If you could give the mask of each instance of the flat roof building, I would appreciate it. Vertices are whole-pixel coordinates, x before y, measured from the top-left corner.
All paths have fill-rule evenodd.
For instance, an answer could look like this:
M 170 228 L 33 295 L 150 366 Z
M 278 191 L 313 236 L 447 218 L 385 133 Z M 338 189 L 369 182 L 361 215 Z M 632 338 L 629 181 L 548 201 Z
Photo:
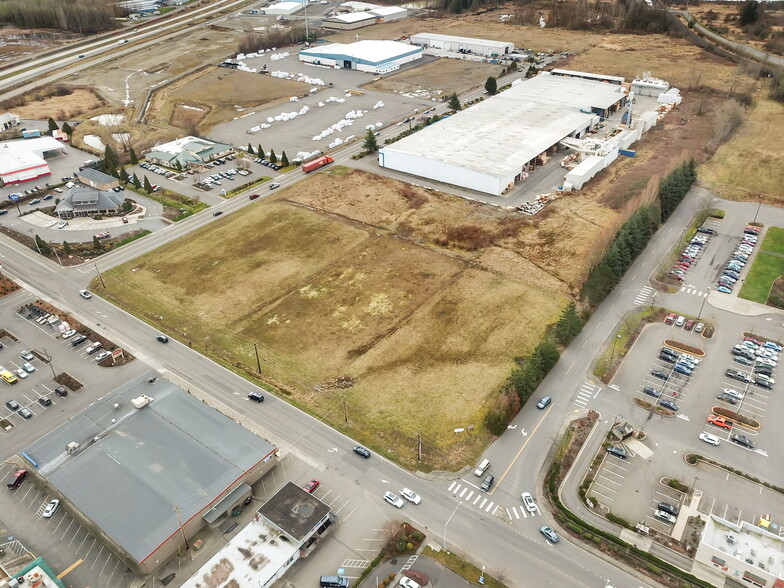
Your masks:
M 561 69 L 553 69 L 548 73 L 555 76 L 569 77 L 582 79 L 605 82 L 617 85 L 624 84 L 625 78 L 618 76 L 614 76 L 569 70 Z
M 714 515 L 707 517 L 701 540 L 695 556 L 695 561 L 707 566 L 738 582 L 742 581 L 753 586 L 781 586 L 784 575 L 784 541 L 778 534 L 767 530 L 761 526 L 755 526 L 745 521 L 738 525 Z M 770 525 L 770 521 L 763 518 L 760 523 Z
M 226 546 L 205 563 L 199 571 L 183 584 L 183 588 L 208 588 L 227 586 L 268 588 L 275 582 L 299 559 L 305 557 L 316 548 L 330 530 L 336 519 L 327 505 L 292 482 L 289 482 L 258 509 L 256 519 L 238 533 Z
M 59 498 L 71 514 L 136 573 L 149 573 L 164 565 L 170 557 L 185 547 L 182 537 L 191 536 L 204 526 L 219 520 L 250 495 L 250 486 L 276 463 L 277 448 L 166 380 L 148 381 L 150 374 L 146 374 L 107 394 L 73 417 L 20 452 L 19 457 L 29 464 L 28 471 Z
M 342 30 L 351 30 L 367 26 L 406 18 L 408 14 L 406 8 L 399 6 L 384 6 L 351 1 L 341 4 L 338 8 L 339 13 L 324 19 L 322 25 L 326 28 Z M 351 10 L 346 14 L 345 10 Z
M 373 73 L 384 73 L 398 69 L 402 65 L 420 59 L 423 54 L 422 48 L 394 41 L 380 40 L 363 40 L 358 42 L 347 44 L 335 43 L 322 46 L 313 47 L 300 51 L 299 55 L 300 61 L 330 67 L 358 70 Z
M 429 33 L 418 33 L 410 36 L 410 42 L 420 46 L 456 52 L 469 52 L 490 57 L 490 56 L 503 55 L 514 51 L 514 44 L 509 42 L 482 39 Z
M 280 2 L 269 5 L 263 9 L 264 14 L 273 15 L 291 15 L 303 9 L 305 3 L 297 1 L 288 1 L 284 2 Z
M 65 146 L 52 137 L 39 137 L 41 138 L 24 139 L 0 143 L 0 186 L 13 184 L 33 180 L 50 174 L 49 166 L 43 154 L 58 151 L 65 155 Z
M 559 144 L 566 137 L 580 138 L 597 126 L 601 119 L 620 109 L 626 103 L 627 95 L 622 86 L 570 77 L 560 77 L 542 74 L 519 84 L 381 149 L 379 153 L 379 164 L 384 167 L 493 195 L 501 195 L 527 176 L 536 158 Z

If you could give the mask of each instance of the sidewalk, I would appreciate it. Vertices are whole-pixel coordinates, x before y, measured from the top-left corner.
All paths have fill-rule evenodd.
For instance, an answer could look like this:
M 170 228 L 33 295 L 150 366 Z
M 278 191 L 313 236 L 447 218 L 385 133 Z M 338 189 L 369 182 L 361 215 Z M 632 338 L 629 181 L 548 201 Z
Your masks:
M 711 291 L 707 297 L 707 301 L 712 307 L 739 315 L 748 316 L 759 316 L 765 314 L 776 314 L 784 320 L 784 311 L 768 306 L 740 298 L 733 295 L 729 295 L 714 291 Z
M 364 588 L 376 588 L 389 574 L 397 574 L 396 581 L 389 585 L 390 588 L 397 588 L 401 575 L 401 569 L 410 564 L 410 570 L 425 574 L 430 580 L 426 587 L 461 588 L 468 588 L 478 585 L 478 581 L 470 582 L 444 566 L 440 563 L 429 558 L 420 555 L 394 557 L 379 565 L 360 586 Z M 429 543 L 427 541 L 422 544 L 420 551 Z M 415 559 L 411 564 L 410 559 Z

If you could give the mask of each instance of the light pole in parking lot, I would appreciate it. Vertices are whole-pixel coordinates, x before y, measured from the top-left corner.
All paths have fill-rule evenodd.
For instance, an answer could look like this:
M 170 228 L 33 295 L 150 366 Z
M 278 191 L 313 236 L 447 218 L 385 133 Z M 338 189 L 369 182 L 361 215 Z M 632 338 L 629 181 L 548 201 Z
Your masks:
M 703 311 L 705 302 L 710 292 L 710 288 L 709 285 L 706 289 L 706 294 L 703 298 L 700 310 L 698 314 L 698 322 L 700 318 L 702 311 Z
M 695 490 L 696 483 L 699 479 L 699 477 L 695 475 L 693 481 L 691 492 L 692 498 L 694 494 L 694 488 Z
M 763 194 L 759 194 L 759 202 L 757 210 L 754 218 L 753 223 L 756 223 L 758 215 L 760 211 L 761 206 L 764 195 Z

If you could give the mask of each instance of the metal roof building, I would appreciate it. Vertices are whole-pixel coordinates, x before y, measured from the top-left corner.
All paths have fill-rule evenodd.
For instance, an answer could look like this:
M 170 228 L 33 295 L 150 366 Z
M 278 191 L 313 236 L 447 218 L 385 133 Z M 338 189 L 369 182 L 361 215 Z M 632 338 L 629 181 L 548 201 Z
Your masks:
M 48 152 L 59 151 L 64 154 L 67 149 L 62 143 L 51 137 L 39 137 L 41 138 L 23 139 L 0 143 L 0 186 L 33 180 L 50 174 L 49 166 L 43 155 Z
M 276 463 L 276 448 L 173 384 L 161 379 L 150 385 L 147 374 L 105 396 L 18 454 L 31 465 L 28 470 L 56 493 L 70 513 L 136 572 L 148 573 L 160 567 L 183 546 L 183 536 L 191 536 L 211 520 L 218 520 L 213 507 L 221 503 L 222 513 L 229 512 L 249 494 L 250 486 Z
M 364 40 L 353 43 L 347 44 L 336 43 L 313 47 L 300 51 L 299 55 L 300 61 L 324 66 L 358 70 L 373 73 L 384 73 L 398 69 L 403 64 L 420 59 L 423 54 L 422 48 L 394 41 L 382 40 Z M 361 15 L 366 13 L 354 13 Z
M 430 33 L 418 33 L 410 36 L 411 43 L 422 46 L 456 52 L 461 51 L 467 51 L 481 55 L 490 56 L 507 54 L 514 50 L 514 44 L 509 42 L 455 36 Z
M 513 87 L 381 149 L 379 153 L 379 164 L 384 167 L 493 195 L 501 195 L 525 177 L 531 162 L 567 137 L 582 137 L 604 117 L 618 110 L 626 103 L 627 95 L 623 87 L 601 82 L 542 74 Z

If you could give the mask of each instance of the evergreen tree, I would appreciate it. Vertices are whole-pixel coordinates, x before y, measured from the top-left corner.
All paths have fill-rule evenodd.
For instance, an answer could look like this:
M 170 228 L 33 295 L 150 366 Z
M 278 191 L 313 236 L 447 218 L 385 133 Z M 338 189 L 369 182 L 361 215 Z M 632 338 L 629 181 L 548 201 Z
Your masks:
M 68 135 L 69 139 L 69 141 L 73 133 L 73 130 L 71 126 L 70 126 L 68 122 L 64 122 L 62 126 L 61 130 Z
M 138 164 L 138 158 L 132 146 L 130 149 L 130 162 L 133 166 L 134 165 Z
M 72 253 L 72 249 L 68 242 L 67 241 L 63 241 L 63 251 L 65 254 L 69 254 Z
M 250 154 L 254 155 L 255 153 L 253 147 L 251 143 L 249 143 L 247 148 L 247 152 Z
M 755 0 L 747 1 L 741 6 L 738 24 L 742 27 L 756 23 L 760 19 L 759 3 Z
M 273 163 L 277 163 L 277 157 L 273 149 L 272 151 L 271 149 L 269 156 L 269 160 Z
M 51 248 L 48 243 L 41 238 L 37 233 L 35 236 L 35 243 L 40 253 L 44 255 L 48 255 L 52 252 Z
M 51 131 L 57 130 L 60 128 L 59 127 L 55 120 L 51 117 L 49 117 L 48 120 L 48 129 Z
M 559 344 L 566 345 L 579 334 L 582 328 L 582 321 L 577 312 L 576 303 L 573 301 L 567 305 L 555 326 L 554 335 Z
M 93 237 L 93 249 L 97 250 L 101 250 L 102 249 L 102 245 L 99 239 L 95 234 Z
M 135 173 L 134 173 L 132 177 L 130 179 L 130 183 L 137 187 L 141 184 L 140 183 L 139 179 Z
M 455 111 L 460 111 L 462 107 L 460 100 L 456 93 L 453 93 L 449 98 L 449 108 Z
M 102 161 L 101 167 L 104 172 L 112 175 L 114 174 L 118 165 L 118 159 L 111 146 L 107 145 L 105 148 L 104 155 Z
M 372 129 L 368 129 L 365 137 L 363 145 L 363 149 L 367 152 L 372 153 L 378 150 L 378 146 L 375 134 Z
M 537 74 L 537 70 L 535 66 L 536 65 L 531 64 L 526 72 L 526 78 L 530 78 L 535 76 Z
M 127 171 L 122 167 L 120 168 L 119 169 L 119 178 L 124 184 L 128 183 L 130 178 L 129 177 Z
M 486 81 L 484 87 L 488 94 L 493 95 L 497 93 L 497 81 L 495 77 L 489 76 Z
M 265 153 L 260 143 L 257 147 L 257 149 L 256 153 L 258 157 L 265 158 Z
M 143 185 L 144 189 L 148 194 L 152 192 L 152 186 L 148 179 L 146 175 L 145 174 Z
M 177 170 L 181 172 L 183 168 L 182 169 L 182 165 L 179 159 L 178 159 L 176 160 L 175 161 L 175 166 Z
M 122 206 L 122 210 L 127 213 L 131 211 L 133 207 L 132 203 L 129 199 L 125 199 L 123 202 Z
M 284 149 L 281 158 L 281 162 L 284 167 L 289 167 L 290 163 Z
M 462 12 L 462 1 L 460 0 L 451 0 L 448 7 L 448 12 L 455 14 L 458 13 Z

